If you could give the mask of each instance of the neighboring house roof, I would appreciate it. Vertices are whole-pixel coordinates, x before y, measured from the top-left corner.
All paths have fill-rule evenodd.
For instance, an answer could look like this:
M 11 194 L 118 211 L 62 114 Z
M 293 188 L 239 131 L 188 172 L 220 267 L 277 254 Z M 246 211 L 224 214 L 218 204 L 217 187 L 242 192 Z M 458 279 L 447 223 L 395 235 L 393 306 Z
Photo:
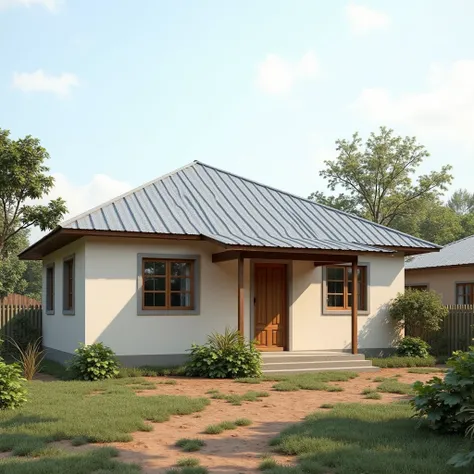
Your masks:
M 383 252 L 388 250 L 380 248 L 405 248 L 427 251 L 438 250 L 437 245 L 338 210 L 290 194 L 196 161 L 184 167 L 150 182 L 76 217 L 60 224 L 59 228 L 81 231 L 100 231 L 199 236 L 214 240 L 227 246 L 269 247 L 330 250 Z
M 405 266 L 406 270 L 411 270 L 427 268 L 446 267 L 466 265 L 474 265 L 474 235 L 451 243 L 442 248 L 438 253 L 421 255 L 416 256 L 406 262 Z

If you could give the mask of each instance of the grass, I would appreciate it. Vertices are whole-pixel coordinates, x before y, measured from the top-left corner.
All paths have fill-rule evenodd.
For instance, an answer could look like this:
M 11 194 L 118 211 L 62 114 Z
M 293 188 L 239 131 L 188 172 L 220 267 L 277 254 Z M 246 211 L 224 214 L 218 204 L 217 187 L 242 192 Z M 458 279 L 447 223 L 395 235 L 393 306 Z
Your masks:
M 330 409 L 334 408 L 334 404 L 328 403 L 324 403 L 320 405 L 320 408 L 325 409 Z
M 122 463 L 113 458 L 118 456 L 117 450 L 110 447 L 103 447 L 83 452 L 79 454 L 62 451 L 50 456 L 46 455 L 40 459 L 36 458 L 8 458 L 0 459 L 0 474 L 62 474 L 66 473 L 71 474 L 79 474 L 90 473 L 103 474 L 107 473 L 114 474 L 138 474 L 142 471 L 138 465 Z
M 408 373 L 418 374 L 422 374 L 441 373 L 446 372 L 446 369 L 440 368 L 412 368 L 407 370 Z
M 368 387 L 367 387 L 362 390 L 361 394 L 365 396 L 363 397 L 366 399 L 371 399 L 378 400 L 382 398 L 380 393 L 376 389 Z
M 132 437 L 131 433 L 138 430 L 149 431 L 151 422 L 165 422 L 173 415 L 186 415 L 203 410 L 210 402 L 205 398 L 192 398 L 184 396 L 157 395 L 144 397 L 135 395 L 134 389 L 146 390 L 150 388 L 148 381 L 137 378 L 128 378 L 98 382 L 69 381 L 65 382 L 28 382 L 29 401 L 17 411 L 0 411 L 0 452 L 12 451 L 13 455 L 25 456 L 45 448 L 51 441 L 68 440 L 79 440 L 91 443 L 98 442 L 130 441 Z
M 413 388 L 411 384 L 403 383 L 393 378 L 387 378 L 380 383 L 377 387 L 377 391 L 387 393 L 400 394 L 409 395 L 414 393 Z
M 260 463 L 258 467 L 259 470 L 262 471 L 268 471 L 268 470 L 276 468 L 278 465 L 276 461 L 273 458 L 269 457 L 265 457 Z
M 395 368 L 418 367 L 432 367 L 436 365 L 436 358 L 432 356 L 429 356 L 425 358 L 417 357 L 405 357 L 391 356 L 393 357 L 379 358 L 374 358 L 370 359 L 373 365 L 382 368 Z
M 188 457 L 184 458 L 180 458 L 176 463 L 177 466 L 182 467 L 194 467 L 199 466 L 200 462 L 199 459 L 191 457 Z
M 195 438 L 180 438 L 175 444 L 176 446 L 180 448 L 185 452 L 195 452 L 200 450 L 201 448 L 205 446 L 205 442 L 199 439 Z
M 232 405 L 238 406 L 242 405 L 243 401 L 253 402 L 260 401 L 261 399 L 269 396 L 269 392 L 259 391 L 248 391 L 243 394 L 226 394 L 222 393 L 217 390 L 208 390 L 207 394 L 211 395 L 211 399 L 219 399 L 228 401 Z
M 185 466 L 187 467 L 174 468 L 166 471 L 166 474 L 208 474 L 208 469 L 204 467 L 200 466 Z M 104 472 L 103 474 L 109 474 Z
M 220 434 L 225 431 L 229 430 L 233 430 L 243 426 L 248 426 L 252 424 L 252 420 L 245 418 L 240 418 L 234 421 L 224 421 L 218 424 L 209 425 L 202 431 L 206 434 Z
M 418 421 L 411 418 L 413 412 L 408 404 L 394 403 L 396 404 L 337 404 L 332 411 L 319 411 L 312 414 L 303 421 L 285 430 L 275 439 L 271 443 L 277 451 L 285 455 L 299 456 L 297 467 L 281 466 L 268 469 L 268 473 L 275 474 L 331 473 L 338 474 L 463 474 L 472 473 L 472 468 L 455 468 L 445 465 L 452 454 L 467 446 L 469 442 L 460 436 L 444 436 L 434 433 L 426 428 L 416 429 Z
M 359 375 L 355 372 L 349 371 L 329 371 L 327 372 L 309 373 L 289 375 L 283 375 L 276 378 L 270 376 L 262 378 L 279 382 L 273 385 L 273 389 L 277 391 L 315 390 L 333 392 L 339 392 L 345 390 L 341 387 L 336 385 L 330 385 L 326 382 L 335 382 L 348 381 L 357 377 Z
M 246 418 L 240 418 L 236 420 L 235 419 L 234 424 L 240 427 L 245 426 L 249 426 L 253 423 L 252 422 L 250 419 Z

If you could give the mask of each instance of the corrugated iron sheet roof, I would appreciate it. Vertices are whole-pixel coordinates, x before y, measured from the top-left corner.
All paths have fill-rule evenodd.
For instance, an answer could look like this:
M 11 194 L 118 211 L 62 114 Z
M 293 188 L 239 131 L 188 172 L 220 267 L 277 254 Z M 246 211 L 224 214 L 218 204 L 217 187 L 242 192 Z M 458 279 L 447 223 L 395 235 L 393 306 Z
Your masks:
M 83 214 L 61 224 L 62 228 L 71 229 L 202 235 L 213 238 L 225 244 L 232 245 L 295 248 L 372 251 L 383 251 L 375 246 L 404 247 L 423 249 L 437 249 L 436 245 L 344 212 L 336 210 L 198 162 L 194 162 L 178 170 L 148 183 Z
M 437 253 L 421 255 L 416 256 L 406 262 L 405 267 L 407 269 L 413 269 L 430 268 L 450 266 L 465 265 L 474 264 L 474 235 L 449 244 L 448 244 Z

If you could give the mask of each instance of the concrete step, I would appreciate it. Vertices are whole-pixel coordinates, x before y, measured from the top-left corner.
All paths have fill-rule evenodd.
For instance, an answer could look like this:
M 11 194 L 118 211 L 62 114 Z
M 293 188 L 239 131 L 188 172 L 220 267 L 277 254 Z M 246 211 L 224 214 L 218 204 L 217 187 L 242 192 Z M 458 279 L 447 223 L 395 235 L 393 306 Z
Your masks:
M 361 366 L 359 367 L 340 367 L 331 369 L 323 368 L 310 368 L 304 369 L 300 368 L 273 370 L 263 370 L 263 373 L 267 375 L 285 375 L 303 373 L 311 373 L 333 371 L 344 371 L 367 372 L 376 372 L 380 370 L 378 367 L 370 366 Z
M 337 354 L 333 355 L 323 354 L 322 355 L 316 354 L 302 354 L 294 353 L 296 354 L 286 353 L 273 353 L 269 354 L 265 353 L 262 354 L 262 361 L 265 363 L 288 362 L 288 363 L 305 362 L 338 361 L 351 361 L 355 360 L 364 361 L 366 357 L 362 354 L 353 355 L 351 354 Z
M 271 370 L 303 369 L 320 369 L 333 370 L 342 367 L 346 368 L 357 367 L 372 367 L 371 361 L 365 360 L 336 360 L 334 361 L 316 361 L 294 362 L 270 362 L 264 361 L 262 367 L 264 371 Z

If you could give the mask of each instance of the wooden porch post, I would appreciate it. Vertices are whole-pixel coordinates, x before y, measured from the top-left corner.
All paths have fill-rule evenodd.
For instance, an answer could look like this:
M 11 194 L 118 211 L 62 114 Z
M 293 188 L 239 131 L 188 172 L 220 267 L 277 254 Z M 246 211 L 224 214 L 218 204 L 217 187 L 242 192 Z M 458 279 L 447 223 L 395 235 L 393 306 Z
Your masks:
M 352 354 L 358 354 L 358 322 L 357 318 L 358 312 L 358 274 L 357 270 L 358 266 L 358 258 L 356 257 L 352 262 L 352 296 L 351 319 L 351 327 L 352 331 L 351 336 L 351 342 Z
M 238 330 L 243 337 L 244 334 L 244 261 L 243 257 L 240 252 L 237 259 L 238 263 Z

